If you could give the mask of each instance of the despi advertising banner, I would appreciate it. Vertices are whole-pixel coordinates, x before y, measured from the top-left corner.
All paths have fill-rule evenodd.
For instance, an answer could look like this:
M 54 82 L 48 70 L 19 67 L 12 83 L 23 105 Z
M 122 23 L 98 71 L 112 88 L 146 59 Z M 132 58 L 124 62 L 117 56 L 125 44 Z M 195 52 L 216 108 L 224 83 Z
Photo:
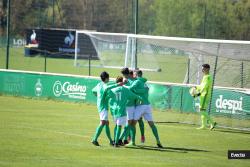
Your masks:
M 84 102 L 96 104 L 96 97 L 92 94 L 92 90 L 100 80 L 95 78 L 72 76 L 57 75 L 53 74 L 39 73 L 29 73 L 16 71 L 0 70 L 0 94 L 7 94 L 17 96 L 24 96 L 41 98 L 58 99 L 66 101 Z M 173 85 L 164 85 L 149 83 L 149 99 L 153 107 L 160 110 L 174 110 L 178 112 L 197 112 L 197 107 L 199 104 L 198 98 L 193 98 L 189 93 L 190 87 Z M 249 92 L 245 92 L 219 88 L 215 88 L 213 94 L 211 106 L 211 114 L 225 116 L 232 116 L 230 115 L 243 116 L 240 118 L 249 118 L 250 114 L 250 96 Z
M 219 89 L 215 89 L 213 94 L 212 105 L 213 103 L 211 110 L 216 114 L 220 114 L 231 115 L 229 114 L 237 115 L 241 116 L 248 115 L 250 116 L 250 92 L 245 92 L 234 90 L 221 89 L 223 88 Z

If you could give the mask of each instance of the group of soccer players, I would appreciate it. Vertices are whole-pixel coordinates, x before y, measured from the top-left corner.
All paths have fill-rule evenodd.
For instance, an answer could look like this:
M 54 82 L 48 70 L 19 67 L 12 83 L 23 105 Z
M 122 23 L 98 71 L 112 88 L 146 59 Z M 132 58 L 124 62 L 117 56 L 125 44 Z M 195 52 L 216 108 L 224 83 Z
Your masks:
M 147 79 L 143 78 L 141 70 L 136 70 L 132 71 L 127 68 L 123 68 L 121 71 L 122 76 L 118 76 L 116 79 L 116 83 L 109 81 L 109 74 L 105 71 L 100 74 L 101 82 L 97 84 L 95 88 L 91 91 L 97 96 L 97 106 L 100 118 L 100 123 L 96 130 L 95 134 L 92 140 L 92 143 L 97 146 L 99 146 L 98 139 L 101 133 L 103 128 L 105 127 L 106 134 L 112 146 L 117 147 L 125 145 L 126 146 L 135 146 L 136 126 L 138 121 L 141 133 L 141 142 L 144 143 L 145 142 L 144 129 L 144 124 L 142 118 L 147 121 L 155 137 L 157 146 L 161 149 L 163 147 L 160 141 L 157 129 L 153 121 L 152 114 L 152 110 L 148 99 L 148 95 L 149 89 L 147 85 Z M 109 126 L 108 112 L 109 110 L 111 114 L 115 123 L 114 134 L 114 139 L 112 139 Z

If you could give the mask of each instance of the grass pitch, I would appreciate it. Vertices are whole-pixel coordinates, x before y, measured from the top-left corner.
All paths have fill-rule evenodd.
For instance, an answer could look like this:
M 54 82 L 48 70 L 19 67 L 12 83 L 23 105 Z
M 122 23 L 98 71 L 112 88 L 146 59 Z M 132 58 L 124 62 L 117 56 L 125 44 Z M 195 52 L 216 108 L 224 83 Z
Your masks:
M 195 126 L 190 125 L 172 124 L 157 124 L 160 137 L 164 148 L 160 149 L 156 148 L 154 139 L 150 129 L 146 123 L 146 143 L 142 146 L 139 141 L 139 133 L 137 130 L 137 147 L 129 148 L 114 148 L 110 146 L 104 132 L 100 135 L 99 142 L 102 147 L 96 147 L 89 143 L 99 122 L 98 114 L 94 105 L 60 102 L 48 100 L 37 100 L 5 96 L 0 96 L 0 132 L 1 136 L 0 141 L 0 167 L 16 166 L 21 167 L 45 167 L 49 166 L 53 167 L 58 166 L 62 167 L 77 166 L 140 166 L 144 167 L 161 166 L 210 166 L 228 166 L 237 167 L 250 165 L 250 160 L 227 160 L 227 150 L 250 150 L 250 134 L 246 132 L 234 131 L 222 129 L 217 129 L 213 131 L 204 130 L 198 131 Z M 154 111 L 153 115 L 156 117 L 162 117 L 166 116 L 166 112 Z M 111 128 L 113 129 L 113 123 L 111 122 Z
M 47 58 L 45 63 L 45 58 L 40 56 L 32 57 L 28 57 L 24 56 L 24 47 L 18 48 L 10 48 L 9 65 L 9 69 L 42 72 L 46 72 L 66 74 L 89 75 L 88 60 L 79 60 L 79 62 L 87 67 L 74 67 L 74 59 Z M 159 67 L 161 68 L 162 72 L 155 72 L 145 71 L 144 74 L 147 79 L 153 81 L 171 82 L 182 83 L 185 77 L 187 66 L 187 57 L 183 56 L 166 55 L 164 56 L 156 56 L 155 58 Z M 122 54 L 108 53 L 103 54 L 106 60 L 104 64 L 114 66 L 124 66 L 124 58 Z M 104 69 L 110 73 L 110 76 L 116 78 L 120 73 L 120 69 L 104 68 L 100 68 L 92 67 L 90 70 L 90 76 L 98 76 Z M 153 55 L 139 55 L 138 59 L 139 66 L 146 67 L 150 66 Z M 0 68 L 6 68 L 6 52 L 5 48 L 0 48 Z M 100 65 L 101 62 L 97 60 L 92 60 L 90 65 Z M 150 57 L 151 59 L 145 59 L 145 57 Z M 175 67 L 178 66 L 178 69 Z

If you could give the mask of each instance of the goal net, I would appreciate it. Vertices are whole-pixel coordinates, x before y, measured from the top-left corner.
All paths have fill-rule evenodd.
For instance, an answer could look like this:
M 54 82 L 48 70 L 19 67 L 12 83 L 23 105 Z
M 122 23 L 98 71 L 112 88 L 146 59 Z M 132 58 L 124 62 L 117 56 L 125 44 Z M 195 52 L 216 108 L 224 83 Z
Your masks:
M 200 118 L 196 111 L 197 99 L 193 99 L 188 92 L 189 88 L 194 85 L 200 84 L 202 77 L 201 65 L 205 63 L 210 64 L 210 72 L 214 81 L 214 87 L 209 109 L 209 113 L 217 119 L 220 126 L 250 130 L 250 105 L 249 101 L 250 95 L 250 41 L 244 41 L 222 40 L 183 38 L 156 36 L 112 33 L 106 33 L 86 31 L 76 31 L 76 50 L 83 50 L 88 48 L 90 41 L 97 54 L 97 59 L 93 59 L 91 54 L 85 55 L 80 52 L 75 52 L 75 60 L 74 65 L 78 67 L 89 67 L 96 72 L 96 76 L 103 70 L 108 70 L 113 78 L 119 75 L 121 67 L 138 68 L 143 70 L 144 76 L 151 81 L 157 81 L 150 83 L 150 98 L 152 106 L 161 111 L 166 111 L 166 117 L 155 118 L 157 122 L 175 122 L 195 124 L 200 124 Z M 79 59 L 84 56 L 87 60 Z

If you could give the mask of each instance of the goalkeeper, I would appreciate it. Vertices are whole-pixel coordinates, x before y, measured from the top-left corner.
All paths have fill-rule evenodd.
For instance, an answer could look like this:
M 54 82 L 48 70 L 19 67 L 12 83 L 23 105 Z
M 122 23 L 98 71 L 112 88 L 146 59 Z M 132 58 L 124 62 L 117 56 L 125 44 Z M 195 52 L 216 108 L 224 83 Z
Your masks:
M 214 129 L 216 125 L 216 124 L 209 115 L 207 109 L 209 105 L 211 97 L 212 83 L 213 82 L 212 79 L 211 75 L 209 74 L 210 66 L 209 64 L 203 64 L 202 67 L 202 71 L 204 76 L 203 77 L 202 81 L 200 85 L 195 87 L 197 91 L 198 92 L 196 96 L 200 96 L 200 107 L 199 105 L 201 116 L 201 127 L 197 128 L 198 129 L 205 129 L 206 127 L 206 125 L 207 121 L 210 125 L 210 130 Z

